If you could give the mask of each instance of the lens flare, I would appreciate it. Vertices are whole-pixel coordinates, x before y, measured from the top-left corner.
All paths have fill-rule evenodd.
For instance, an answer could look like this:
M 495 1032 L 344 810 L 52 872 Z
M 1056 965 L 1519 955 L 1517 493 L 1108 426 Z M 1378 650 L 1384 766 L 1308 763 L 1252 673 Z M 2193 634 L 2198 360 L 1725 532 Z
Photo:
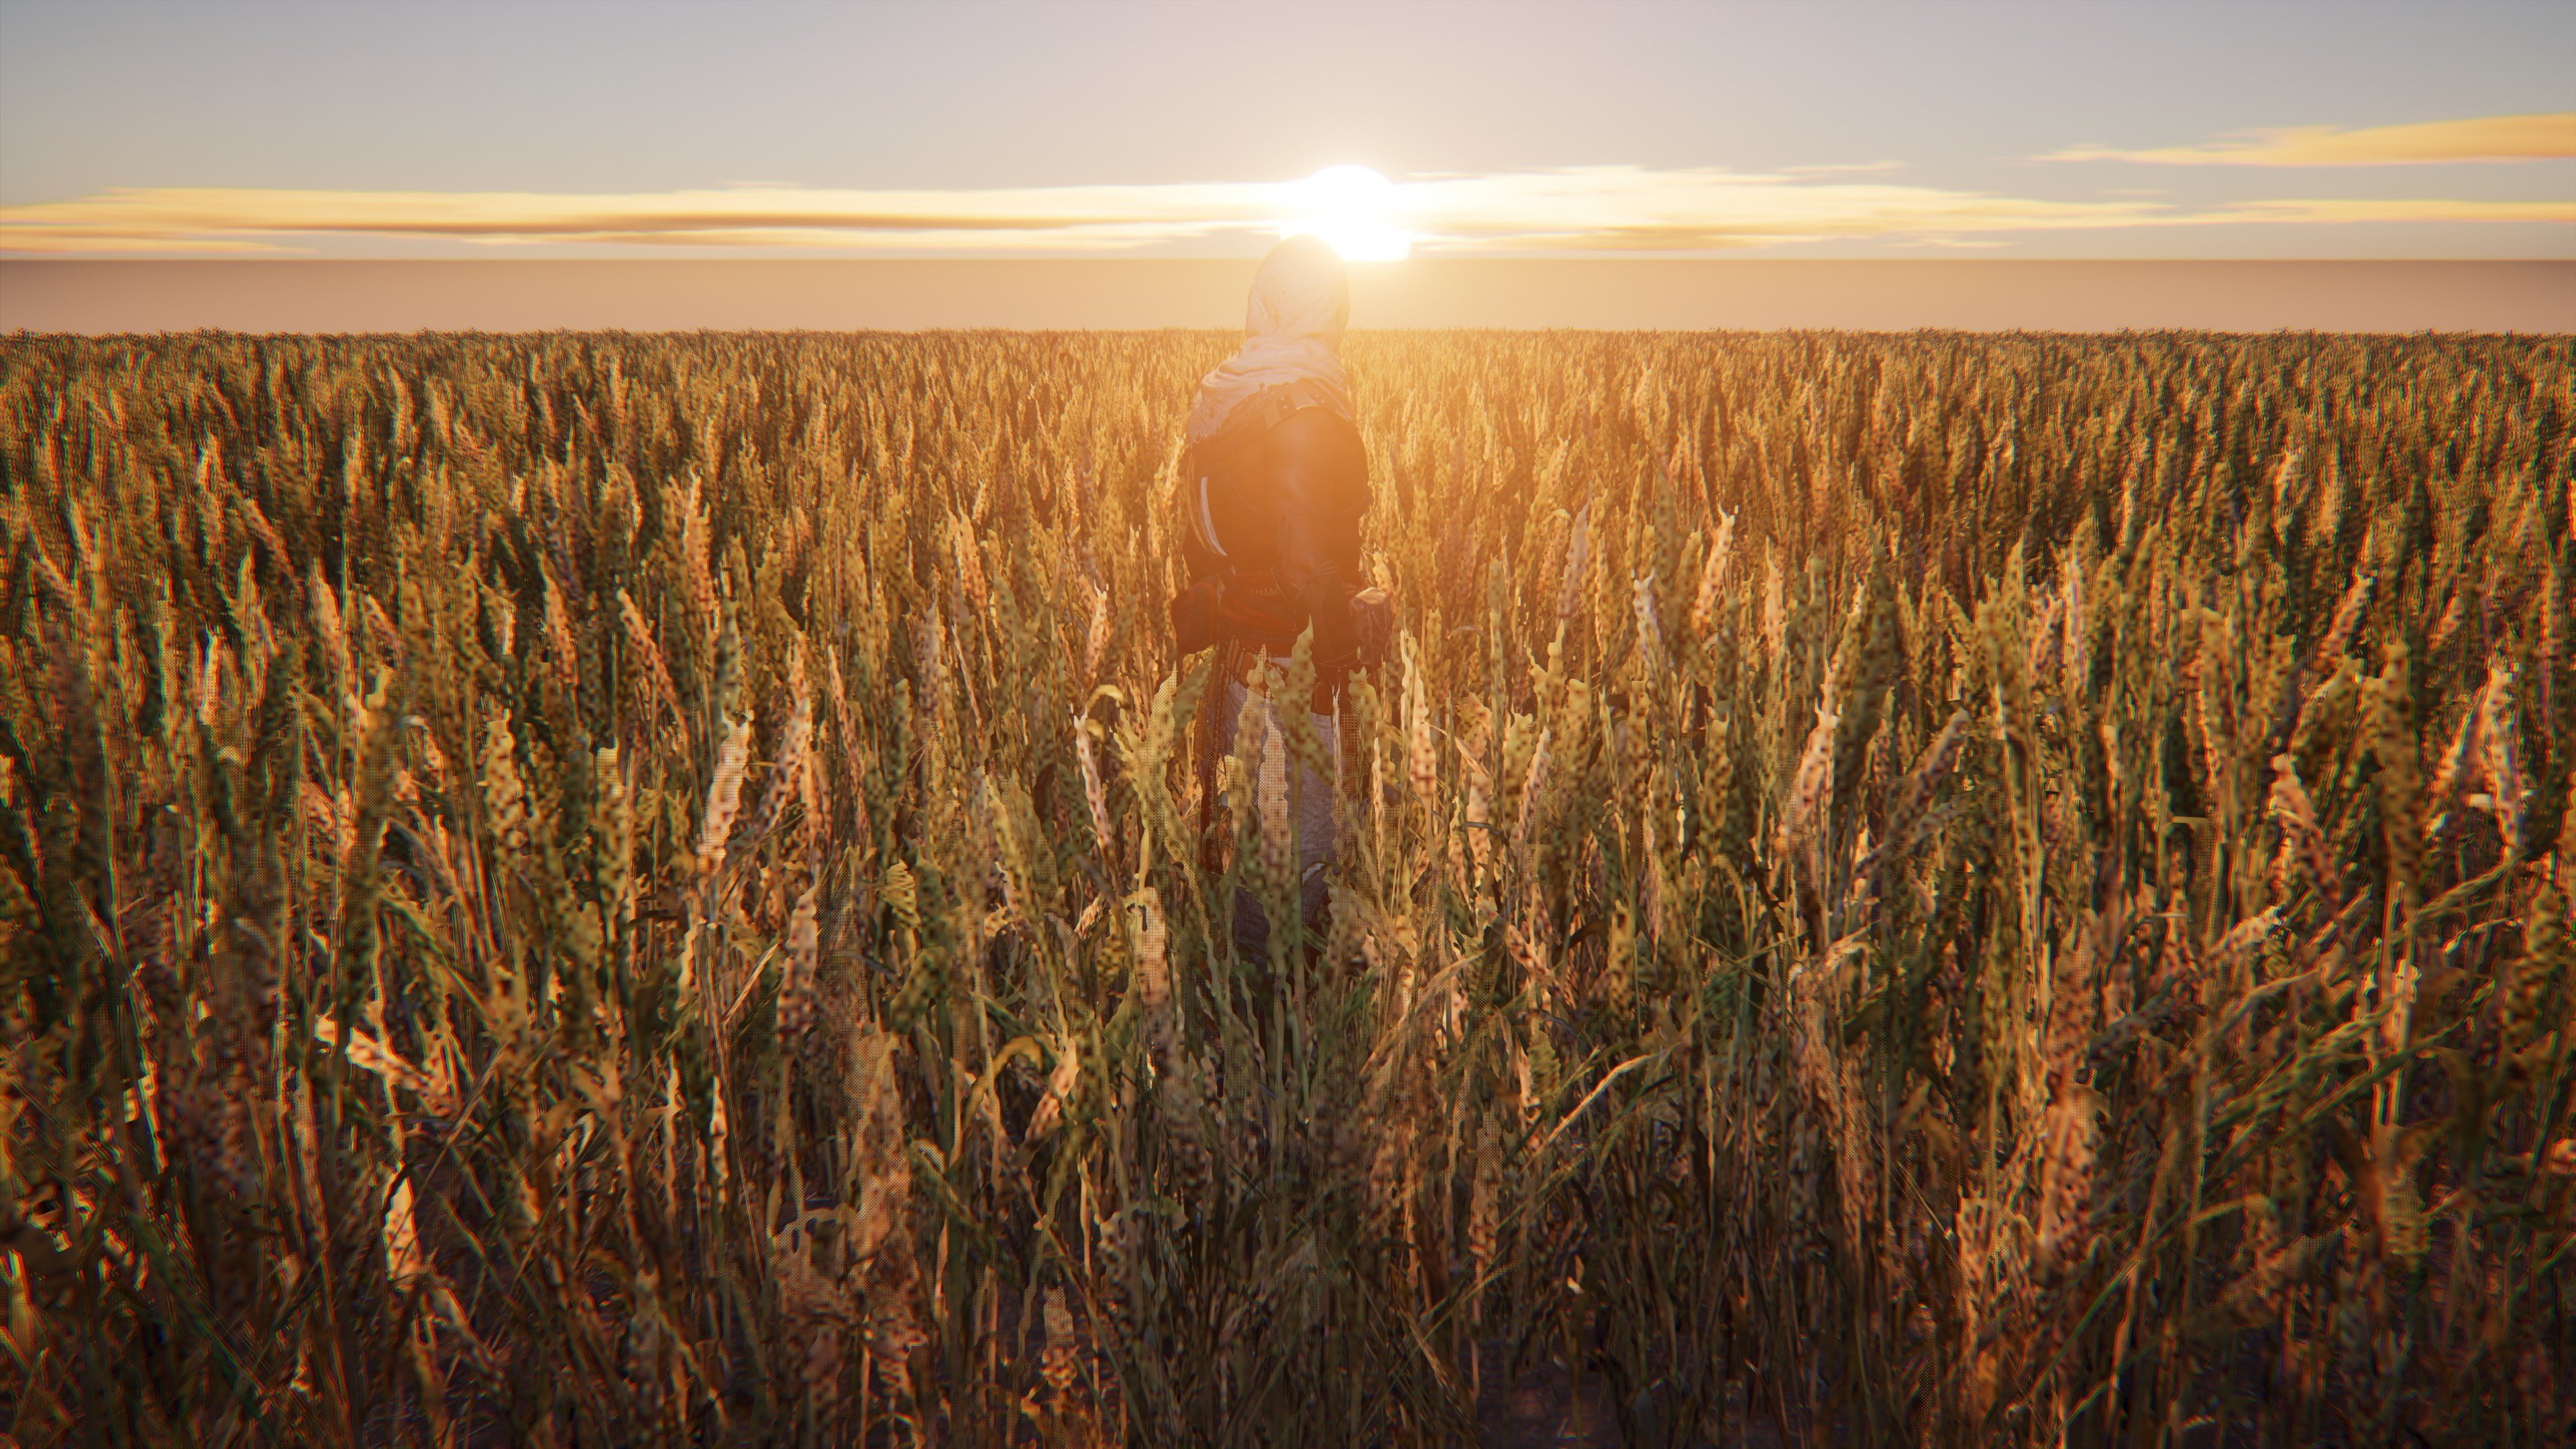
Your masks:
M 1281 236 L 1308 234 L 1319 236 L 1347 261 L 1402 260 L 1408 253 L 1413 237 L 1392 219 L 1400 195 L 1392 182 L 1374 169 L 1354 164 L 1330 165 L 1287 189 L 1294 215 L 1280 224 Z

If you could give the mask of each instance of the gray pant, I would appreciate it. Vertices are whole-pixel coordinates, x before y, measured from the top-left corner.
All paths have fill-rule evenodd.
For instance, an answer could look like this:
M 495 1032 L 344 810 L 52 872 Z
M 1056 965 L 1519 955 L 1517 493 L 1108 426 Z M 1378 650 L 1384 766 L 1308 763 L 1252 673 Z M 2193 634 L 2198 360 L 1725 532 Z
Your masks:
M 1337 856 L 1338 812 L 1334 778 L 1290 760 L 1287 766 L 1288 804 L 1293 833 L 1301 919 L 1306 929 L 1319 934 L 1325 927 L 1328 901 L 1326 869 Z M 1232 907 L 1232 935 L 1239 952 L 1256 960 L 1265 958 L 1269 929 L 1267 914 L 1249 891 L 1238 889 Z M 1219 717 L 1219 739 L 1230 747 L 1236 736 L 1249 692 L 1240 681 L 1229 681 Z M 1310 720 L 1330 759 L 1338 765 L 1340 742 L 1335 716 L 1310 712 Z M 1285 743 L 1273 726 L 1267 747 L 1285 751 Z

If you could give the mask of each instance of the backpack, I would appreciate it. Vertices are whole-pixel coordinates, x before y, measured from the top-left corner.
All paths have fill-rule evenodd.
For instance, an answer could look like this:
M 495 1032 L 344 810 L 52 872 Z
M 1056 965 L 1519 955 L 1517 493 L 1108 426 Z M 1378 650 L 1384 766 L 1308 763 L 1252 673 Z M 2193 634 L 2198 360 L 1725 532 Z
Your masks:
M 1348 424 L 1327 391 L 1303 379 L 1271 388 L 1238 406 L 1219 430 L 1185 450 L 1174 506 L 1189 583 L 1168 605 L 1176 646 L 1183 657 L 1225 641 L 1281 655 L 1293 646 L 1300 626 L 1268 570 L 1243 568 L 1220 539 L 1211 488 L 1243 456 L 1287 419 L 1309 408 L 1324 408 Z M 1389 620 L 1385 591 L 1367 588 L 1354 597 L 1352 606 L 1363 668 L 1373 666 L 1383 651 Z

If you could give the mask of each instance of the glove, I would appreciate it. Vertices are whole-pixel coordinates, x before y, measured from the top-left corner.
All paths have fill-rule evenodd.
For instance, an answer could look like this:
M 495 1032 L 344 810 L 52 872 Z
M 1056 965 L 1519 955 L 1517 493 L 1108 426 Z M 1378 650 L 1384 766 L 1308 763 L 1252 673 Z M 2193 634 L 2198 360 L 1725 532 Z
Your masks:
M 1341 578 L 1337 567 L 1328 562 L 1314 569 L 1295 598 L 1298 606 L 1306 616 L 1313 631 L 1315 663 L 1320 667 L 1340 669 L 1349 667 L 1355 660 L 1359 641 L 1352 617 L 1353 590 Z

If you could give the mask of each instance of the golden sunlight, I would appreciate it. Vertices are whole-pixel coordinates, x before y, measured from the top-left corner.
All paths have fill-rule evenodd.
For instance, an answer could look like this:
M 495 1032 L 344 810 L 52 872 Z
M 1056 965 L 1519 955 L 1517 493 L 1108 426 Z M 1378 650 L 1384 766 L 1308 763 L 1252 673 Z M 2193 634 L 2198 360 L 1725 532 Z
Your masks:
M 1367 166 L 1337 163 L 1286 189 L 1295 214 L 1280 224 L 1281 236 L 1312 234 L 1321 237 L 1348 261 L 1401 260 L 1408 254 L 1413 237 L 1391 219 L 1398 192 L 1392 181 Z

